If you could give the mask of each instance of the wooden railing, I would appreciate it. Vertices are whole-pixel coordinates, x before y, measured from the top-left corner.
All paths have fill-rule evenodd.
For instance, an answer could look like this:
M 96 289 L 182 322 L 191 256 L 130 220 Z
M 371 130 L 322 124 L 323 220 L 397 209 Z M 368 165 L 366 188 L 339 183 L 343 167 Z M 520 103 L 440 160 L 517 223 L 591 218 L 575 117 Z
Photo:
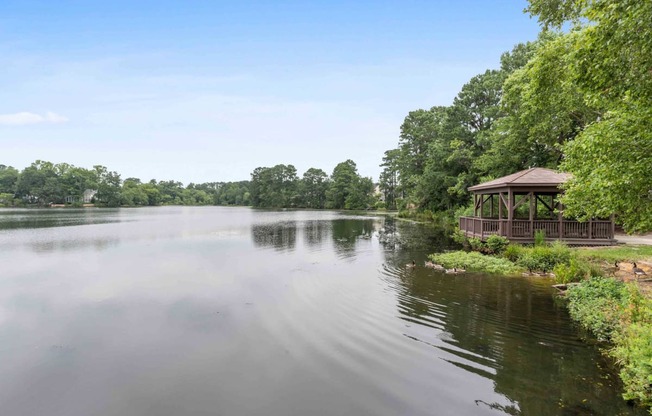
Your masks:
M 542 229 L 546 238 L 557 239 L 603 239 L 610 240 L 614 238 L 612 222 L 607 220 L 595 220 L 583 222 L 568 220 L 528 220 L 516 219 L 511 221 L 504 219 L 493 219 L 473 217 L 460 217 L 459 224 L 461 229 L 466 235 L 483 239 L 493 234 L 503 235 L 509 238 L 524 239 L 533 239 L 536 232 Z

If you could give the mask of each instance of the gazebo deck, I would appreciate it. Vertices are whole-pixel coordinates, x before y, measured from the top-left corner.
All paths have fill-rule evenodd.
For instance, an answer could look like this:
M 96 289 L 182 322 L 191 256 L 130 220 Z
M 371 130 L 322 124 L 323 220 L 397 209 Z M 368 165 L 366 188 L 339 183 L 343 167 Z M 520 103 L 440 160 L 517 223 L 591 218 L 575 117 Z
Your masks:
M 557 220 L 539 220 L 517 219 L 513 220 L 471 217 L 460 217 L 459 222 L 460 230 L 468 237 L 473 237 L 484 240 L 492 235 L 499 235 L 509 238 L 509 240 L 521 243 L 533 243 L 535 231 L 543 230 L 546 240 L 561 240 L 571 245 L 611 245 L 616 243 L 613 230 L 613 222 L 609 220 L 597 220 L 582 222 L 564 219 L 561 222 Z
M 544 232 L 546 240 L 561 240 L 572 245 L 615 245 L 613 215 L 610 220 L 593 220 L 581 222 L 565 218 L 563 214 L 564 208 L 557 198 L 562 191 L 560 187 L 571 175 L 543 168 L 531 168 L 468 188 L 474 195 L 474 217 L 460 217 L 460 230 L 467 236 L 484 240 L 492 235 L 506 236 L 509 240 L 524 243 L 532 243 L 536 232 L 540 230 Z

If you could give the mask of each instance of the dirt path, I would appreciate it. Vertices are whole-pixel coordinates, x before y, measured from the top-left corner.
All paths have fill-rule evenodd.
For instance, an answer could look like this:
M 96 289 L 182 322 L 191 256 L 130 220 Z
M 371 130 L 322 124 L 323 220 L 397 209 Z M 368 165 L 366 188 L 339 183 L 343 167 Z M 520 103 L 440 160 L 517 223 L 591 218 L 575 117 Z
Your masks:
M 622 233 L 616 233 L 615 236 L 616 240 L 620 243 L 628 244 L 647 245 L 652 245 L 652 233 L 645 234 L 641 235 L 629 235 Z

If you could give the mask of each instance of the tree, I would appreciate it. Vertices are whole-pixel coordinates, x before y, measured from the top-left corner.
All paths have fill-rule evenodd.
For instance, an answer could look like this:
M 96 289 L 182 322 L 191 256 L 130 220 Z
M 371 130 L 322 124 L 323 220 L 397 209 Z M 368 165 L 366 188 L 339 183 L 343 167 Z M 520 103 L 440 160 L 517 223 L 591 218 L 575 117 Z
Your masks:
M 309 208 L 325 208 L 326 196 L 329 184 L 329 179 L 327 174 L 323 170 L 315 168 L 309 168 L 304 174 L 300 186 L 302 198 L 302 206 Z
M 18 181 L 19 171 L 11 166 L 6 166 L 0 163 L 0 193 L 10 194 L 14 194 L 16 190 L 16 185 Z
M 93 167 L 97 179 L 98 187 L 98 191 L 96 195 L 96 200 L 100 203 L 110 207 L 116 207 L 120 205 L 121 199 L 121 183 L 120 174 L 114 171 L 110 171 L 104 166 L 97 165 Z
M 529 13 L 537 16 L 544 27 L 560 27 L 569 20 L 573 26 L 573 32 L 567 36 L 571 42 L 566 54 L 568 71 L 572 80 L 583 94 L 587 105 L 601 110 L 601 116 L 582 130 L 575 139 L 564 146 L 564 160 L 561 166 L 575 176 L 567 183 L 564 199 L 568 212 L 584 218 L 615 213 L 627 231 L 652 231 L 652 222 L 649 215 L 651 207 L 649 167 L 651 162 L 649 143 L 652 114 L 649 109 L 652 101 L 652 78 L 650 74 L 652 63 L 652 1 L 622 0 L 616 2 L 608 0 L 530 0 Z
M 358 176 L 357 169 L 357 165 L 350 159 L 336 165 L 331 176 L 331 181 L 328 193 L 328 207 L 336 209 L 344 209 L 346 205 L 346 200 L 352 188 L 352 184 Z
M 387 150 L 384 154 L 383 163 L 379 166 L 384 167 L 379 178 L 379 187 L 384 196 L 386 207 L 393 210 L 397 208 L 397 199 L 399 196 L 398 187 L 399 189 L 399 166 L 400 150 L 398 149 Z

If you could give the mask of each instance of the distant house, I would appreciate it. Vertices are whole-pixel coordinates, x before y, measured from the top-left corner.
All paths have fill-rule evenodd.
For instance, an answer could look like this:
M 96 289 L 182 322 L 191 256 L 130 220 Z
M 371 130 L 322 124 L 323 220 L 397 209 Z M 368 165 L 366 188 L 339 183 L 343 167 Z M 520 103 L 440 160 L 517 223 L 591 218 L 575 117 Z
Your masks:
M 87 189 L 83 192 L 82 201 L 84 203 L 91 203 L 98 191 L 97 190 Z
M 385 195 L 382 191 L 379 184 L 375 184 L 374 192 L 374 196 L 378 198 L 380 201 L 385 202 Z
M 96 190 L 90 189 L 86 189 L 83 193 L 81 198 L 78 198 L 74 196 L 70 195 L 65 197 L 64 199 L 65 203 L 70 204 L 74 203 L 79 202 L 86 204 L 91 203 L 98 191 Z

